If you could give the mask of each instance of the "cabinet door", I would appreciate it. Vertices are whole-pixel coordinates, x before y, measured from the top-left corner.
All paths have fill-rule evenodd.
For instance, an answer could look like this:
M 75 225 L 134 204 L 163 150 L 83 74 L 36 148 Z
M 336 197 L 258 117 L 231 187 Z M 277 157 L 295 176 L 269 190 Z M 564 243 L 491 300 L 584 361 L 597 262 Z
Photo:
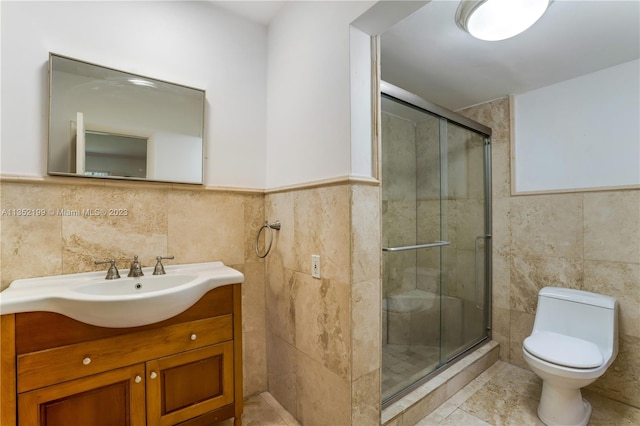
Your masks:
M 148 424 L 161 426 L 172 425 L 217 409 L 234 402 L 233 342 L 228 342 L 221 344 L 215 345 L 147 362 L 147 414 Z
M 59 426 L 80 425 L 103 426 L 145 426 L 145 395 L 144 364 L 139 364 L 99 374 L 94 375 L 23 393 L 18 395 L 18 425 L 23 426 Z

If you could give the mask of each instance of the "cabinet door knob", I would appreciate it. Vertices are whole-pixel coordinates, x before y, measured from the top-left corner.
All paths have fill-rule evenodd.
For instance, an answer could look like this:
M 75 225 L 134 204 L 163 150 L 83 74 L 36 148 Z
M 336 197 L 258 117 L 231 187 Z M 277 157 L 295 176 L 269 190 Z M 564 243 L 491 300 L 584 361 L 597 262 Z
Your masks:
M 82 362 L 85 365 L 89 365 L 91 362 L 92 361 L 90 357 L 85 357 Z
M 197 337 L 197 336 L 195 333 L 190 335 L 190 339 L 193 341 L 195 341 Z
M 135 383 L 140 383 L 142 380 L 141 376 L 137 375 L 134 379 Z
M 157 377 L 157 373 L 152 371 L 150 374 L 150 378 L 153 379 L 155 379 Z

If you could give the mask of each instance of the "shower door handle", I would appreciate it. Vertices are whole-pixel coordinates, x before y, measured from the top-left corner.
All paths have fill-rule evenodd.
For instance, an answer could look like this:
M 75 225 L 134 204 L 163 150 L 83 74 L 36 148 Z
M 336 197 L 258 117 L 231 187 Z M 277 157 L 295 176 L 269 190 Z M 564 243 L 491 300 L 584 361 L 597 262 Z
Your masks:
M 381 251 L 394 252 L 412 250 L 427 248 L 439 247 L 446 246 L 452 244 L 448 241 L 435 241 L 437 242 L 415 245 L 408 246 L 390 247 L 383 247 Z
M 474 247 L 474 294 L 475 304 L 477 309 L 482 309 L 484 305 L 479 299 L 479 295 L 480 291 L 479 292 L 478 265 L 478 255 L 479 251 L 478 246 L 478 242 L 481 240 L 491 239 L 491 234 L 481 235 L 476 237 Z M 485 249 L 486 252 L 486 246 Z

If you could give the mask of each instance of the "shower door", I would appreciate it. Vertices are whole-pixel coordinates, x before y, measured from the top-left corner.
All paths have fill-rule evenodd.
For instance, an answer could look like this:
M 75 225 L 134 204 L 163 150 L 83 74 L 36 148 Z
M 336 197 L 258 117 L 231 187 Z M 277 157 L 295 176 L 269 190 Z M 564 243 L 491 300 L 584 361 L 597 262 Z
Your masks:
M 381 129 L 382 230 L 383 262 L 383 335 L 382 402 L 390 402 L 419 384 L 436 371 L 488 337 L 490 314 L 490 236 L 489 129 L 475 122 L 431 104 L 391 85 L 383 83 Z

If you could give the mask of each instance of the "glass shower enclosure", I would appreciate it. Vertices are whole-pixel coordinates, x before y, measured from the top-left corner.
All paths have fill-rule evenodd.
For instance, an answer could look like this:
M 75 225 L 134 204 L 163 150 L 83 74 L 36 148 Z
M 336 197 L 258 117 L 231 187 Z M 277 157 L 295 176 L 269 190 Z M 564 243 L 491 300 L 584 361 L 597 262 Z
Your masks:
M 490 144 L 491 129 L 457 114 L 430 103 L 398 87 L 381 82 L 381 151 L 383 286 L 382 399 L 384 405 L 394 401 L 488 338 L 490 330 L 491 279 Z

